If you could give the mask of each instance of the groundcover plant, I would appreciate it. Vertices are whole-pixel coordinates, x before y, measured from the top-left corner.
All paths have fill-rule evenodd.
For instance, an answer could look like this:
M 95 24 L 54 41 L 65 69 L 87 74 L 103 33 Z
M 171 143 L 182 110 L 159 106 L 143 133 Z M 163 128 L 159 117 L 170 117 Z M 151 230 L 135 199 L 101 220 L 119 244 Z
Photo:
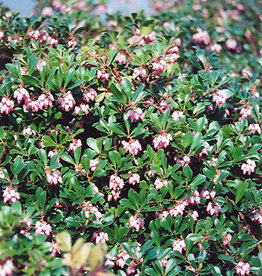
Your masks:
M 22 18 L 2 7 L 0 23 L 0 171 L 1 189 L 0 212 L 0 275 L 154 275 L 262 275 L 261 231 L 262 217 L 261 165 L 262 161 L 261 124 L 261 87 L 262 41 L 258 31 L 262 29 L 261 6 L 258 1 L 151 1 L 155 12 L 151 17 L 140 12 L 125 16 L 107 13 L 106 1 L 54 1 L 38 1 L 35 14 L 28 18 Z

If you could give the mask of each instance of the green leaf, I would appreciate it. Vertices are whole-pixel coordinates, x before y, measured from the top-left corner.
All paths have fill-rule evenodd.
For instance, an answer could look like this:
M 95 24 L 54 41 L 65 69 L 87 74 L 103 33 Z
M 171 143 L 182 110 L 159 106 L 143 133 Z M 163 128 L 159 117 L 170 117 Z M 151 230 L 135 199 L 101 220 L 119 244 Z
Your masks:
M 72 68 L 71 68 L 65 73 L 64 78 L 64 87 L 66 87 L 73 78 L 75 73 L 75 70 Z
M 40 84 L 39 83 L 37 78 L 30 76 L 26 75 L 22 75 L 21 77 L 23 82 L 32 86 L 35 87 L 41 88 Z
M 83 155 L 81 159 L 81 164 L 83 167 L 86 173 L 90 172 L 89 171 L 90 159 L 85 155 Z
M 61 159 L 73 165 L 75 165 L 75 162 L 71 156 L 66 152 L 65 152 L 61 155 Z
M 100 153 L 100 151 L 98 147 L 96 139 L 95 139 L 91 137 L 90 136 L 87 140 L 87 145 L 92 149 L 95 151 L 97 152 L 95 153 Z
M 118 99 L 120 103 L 126 104 L 127 102 L 127 98 L 125 94 L 117 87 L 117 85 L 112 83 L 110 87 L 110 89 L 113 95 Z
M 41 149 L 40 149 L 38 154 L 40 159 L 44 164 L 44 166 L 47 166 L 48 160 L 47 155 L 45 150 Z
M 192 142 L 193 136 L 191 133 L 191 132 L 187 132 L 184 136 L 183 138 L 182 145 L 185 147 L 183 148 L 187 148 Z
M 183 167 L 183 175 L 186 177 L 188 182 L 192 179 L 193 173 L 191 169 L 188 165 L 187 165 Z
M 137 90 L 132 94 L 132 103 L 133 101 L 135 103 L 140 101 L 148 94 L 144 91 L 143 90 L 145 86 L 144 85 L 140 85 L 142 86 L 139 86 Z
M 110 51 L 108 65 L 109 65 L 114 62 L 114 58 L 115 59 L 117 55 L 117 51 L 118 50 L 114 49 Z
M 135 205 L 128 199 L 121 199 L 120 202 L 121 205 L 128 208 L 136 211 L 137 209 Z
M 55 170 L 61 167 L 62 166 L 58 161 L 57 163 L 58 157 L 58 155 L 56 154 L 54 155 L 53 155 L 50 161 L 50 169 Z
M 76 165 L 77 163 L 78 165 L 80 160 L 82 148 L 81 147 L 77 147 L 74 153 L 74 157 Z
M 125 132 L 115 123 L 111 123 L 107 125 L 107 128 L 113 132 L 119 135 L 124 136 L 125 136 Z
M 38 62 L 38 58 L 35 57 L 37 56 L 31 55 L 29 58 L 29 63 L 28 61 L 29 66 L 28 75 L 31 75 L 32 73 L 36 68 L 36 66 Z
M 201 174 L 198 174 L 194 179 L 190 185 L 194 190 L 198 188 L 197 187 L 201 184 L 206 180 L 206 176 Z
M 134 203 L 137 208 L 138 208 L 140 203 L 140 199 L 138 193 L 132 189 L 130 191 L 129 189 L 128 196 L 128 197 L 132 203 Z
M 19 156 L 15 159 L 14 163 L 11 168 L 12 172 L 13 173 L 16 178 L 25 166 L 25 163 L 24 165 L 23 160 L 21 156 Z
M 128 254 L 129 256 L 133 257 L 134 255 L 134 253 L 133 253 L 131 248 L 129 244 L 125 242 L 121 244 L 125 250 Z
M 248 185 L 248 183 L 246 182 L 242 183 L 240 183 L 236 191 L 235 198 L 235 202 L 236 204 L 241 200 L 245 193 L 246 189 Z
M 110 151 L 109 153 L 109 157 L 115 169 L 118 169 L 116 168 L 120 167 L 121 163 L 121 157 L 119 153 L 119 152 L 114 151 Z

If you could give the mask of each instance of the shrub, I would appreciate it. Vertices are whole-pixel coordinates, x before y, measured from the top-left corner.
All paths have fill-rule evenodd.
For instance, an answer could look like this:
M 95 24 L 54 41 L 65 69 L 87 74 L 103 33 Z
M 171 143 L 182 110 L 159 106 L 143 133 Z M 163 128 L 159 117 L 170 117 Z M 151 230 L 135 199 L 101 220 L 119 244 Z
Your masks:
M 95 16 L 93 10 L 102 7 L 90 2 L 90 6 L 74 6 L 72 1 L 60 6 L 54 0 L 52 9 L 39 1 L 38 7 L 44 16 L 38 13 L 29 18 L 20 18 L 16 15 L 2 16 L 1 50 L 4 55 L 0 91 L 1 96 L 0 109 L 1 116 L 0 141 L 2 195 L 0 221 L 2 239 L 1 246 L 0 268 L 8 275 L 23 273 L 28 275 L 93 275 L 107 269 L 119 275 L 208 275 L 261 274 L 261 254 L 260 250 L 262 217 L 261 204 L 261 111 L 260 82 L 257 76 L 261 74 L 258 39 L 254 28 L 261 23 L 254 15 L 257 11 L 250 5 L 225 3 L 224 9 L 218 8 L 219 1 L 197 3 L 204 8 L 201 17 L 195 2 L 194 7 L 198 12 L 194 14 L 188 1 L 172 9 L 161 12 L 148 18 L 141 12 L 129 16 L 111 15 Z M 74 247 L 80 250 L 92 246 L 84 241 L 99 244 L 91 250 L 101 250 L 98 256 L 103 256 L 104 242 L 108 252 L 105 259 L 89 274 L 87 265 L 94 265 L 86 253 L 82 256 L 84 261 L 72 264 Z M 222 33 L 214 32 L 214 20 L 227 30 Z M 67 247 L 69 235 L 77 245 Z M 243 68 L 256 71 L 253 75 L 243 72 Z M 221 41 L 221 48 L 214 44 Z M 206 18 L 207 13 L 214 16 Z

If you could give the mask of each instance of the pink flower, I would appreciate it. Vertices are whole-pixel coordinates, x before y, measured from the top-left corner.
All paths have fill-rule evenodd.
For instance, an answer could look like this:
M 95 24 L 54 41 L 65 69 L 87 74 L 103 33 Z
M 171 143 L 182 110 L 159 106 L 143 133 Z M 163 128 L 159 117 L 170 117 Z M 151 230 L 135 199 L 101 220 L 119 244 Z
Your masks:
M 205 189 L 201 192 L 200 197 L 203 197 L 207 199 L 214 199 L 216 194 L 216 192 L 214 191 L 209 192 L 209 191 Z
M 161 261 L 162 266 L 165 267 L 167 266 L 168 260 L 168 256 L 165 256 Z
M 4 113 L 8 114 L 12 111 L 14 110 L 15 105 L 13 100 L 11 100 L 7 97 L 3 97 L 0 103 L 0 113 Z
M 222 237 L 224 238 L 223 244 L 224 246 L 229 245 L 232 239 L 232 235 L 230 233 Z
M 157 178 L 154 183 L 156 190 L 160 190 L 163 186 L 167 187 L 168 183 L 167 180 L 163 179 Z
M 107 243 L 105 242 L 109 240 L 108 235 L 107 233 L 103 232 L 96 233 L 96 231 L 92 236 L 91 240 L 92 240 L 96 239 L 95 240 L 96 245 L 98 243 Z
M 53 95 L 49 92 L 46 92 L 42 94 L 38 97 L 39 109 L 42 110 L 43 108 L 48 109 L 48 108 L 53 106 L 54 99 Z
M 137 216 L 139 215 L 134 215 L 136 216 L 131 216 L 129 219 L 129 227 L 132 228 L 133 228 L 137 231 L 135 232 L 139 232 L 140 227 L 142 229 L 146 228 L 144 226 L 144 220 L 142 220 L 142 219 Z
M 44 7 L 41 13 L 43 16 L 48 17 L 52 16 L 53 10 L 51 7 Z
M 166 110 L 167 109 L 171 110 L 174 108 L 169 104 L 169 100 L 167 98 L 166 100 L 162 100 L 159 105 L 160 105 L 161 109 Z
M 192 36 L 192 38 L 195 42 L 199 44 L 204 43 L 202 44 L 208 45 L 211 41 L 211 39 L 209 35 L 205 30 L 204 32 L 201 28 L 197 28 L 197 32 Z
M 134 120 L 138 121 L 139 119 L 143 120 L 144 116 L 141 108 L 132 107 L 134 108 L 130 110 L 129 110 L 127 114 L 127 118 L 130 118 L 131 120 L 132 123 Z
M 171 247 L 172 245 L 173 250 L 180 252 L 182 255 L 182 251 L 185 250 L 186 250 L 186 244 L 184 240 L 182 239 L 177 239 L 172 243 Z
M 27 228 L 31 228 L 32 224 L 32 219 L 27 217 L 25 217 L 21 220 L 20 221 L 19 223 L 23 226 L 24 223 L 27 227 Z
M 58 97 L 58 102 L 61 106 L 62 110 L 68 111 L 73 108 L 73 107 L 76 103 L 72 94 L 71 91 L 66 92 L 68 93 L 64 93 L 64 96 L 59 98 Z
M 109 79 L 109 75 L 106 71 L 105 69 L 101 69 L 103 70 L 98 70 L 97 73 L 97 77 L 98 79 L 102 79 L 108 81 Z
M 17 188 L 13 187 L 14 186 L 10 186 L 6 188 L 3 193 L 4 203 L 5 203 L 9 202 L 7 203 L 11 204 L 20 199 L 20 196 L 18 192 Z
M 57 185 L 58 183 L 62 184 L 62 175 L 60 171 L 56 170 L 46 170 L 45 174 L 46 174 L 48 184 L 51 185 Z
M 167 66 L 167 63 L 163 60 L 159 60 L 161 61 L 157 61 L 153 63 L 152 63 L 154 74 L 158 76 L 164 71 Z
M 191 158 L 188 156 L 184 156 L 182 160 L 183 162 L 183 166 L 184 166 L 188 165 L 191 161 Z
M 136 272 L 136 268 L 133 266 L 129 266 L 127 269 L 126 273 L 127 275 L 134 274 Z
M 15 99 L 16 97 L 18 104 L 20 104 L 22 100 L 26 100 L 25 101 L 29 99 L 30 97 L 29 93 L 28 92 L 25 88 L 21 87 L 19 88 L 14 91 L 14 95 L 13 95 Z
M 0 40 L 3 40 L 4 36 L 4 32 L 2 31 L 0 31 Z
M 186 198 L 185 200 L 186 200 L 188 204 L 200 204 L 200 196 L 198 191 L 194 191 L 192 194 L 192 196 Z
M 217 90 L 215 94 L 213 95 L 212 99 L 216 104 L 216 106 L 222 105 L 226 103 L 227 98 L 228 98 L 226 94 L 223 90 Z
M 230 50 L 236 50 L 237 44 L 237 43 L 236 39 L 232 38 L 231 38 L 227 40 L 226 43 L 226 47 Z
M 181 119 L 179 118 L 182 118 L 184 115 L 185 114 L 181 111 L 174 111 L 172 115 L 173 120 L 177 122 Z
M 250 124 L 248 128 L 248 129 L 251 133 L 252 134 L 258 133 L 260 136 L 261 132 L 261 129 L 258 123 L 254 123 L 256 124 Z
M 209 202 L 206 211 L 207 209 L 207 211 L 212 217 L 215 214 L 217 217 L 221 211 L 221 207 L 218 203 L 213 201 L 214 202 Z
M 139 175 L 135 173 L 129 172 L 130 175 L 128 179 L 129 184 L 134 185 L 139 183 L 140 181 L 140 177 Z
M 156 34 L 153 30 L 152 32 L 148 34 L 143 38 L 146 44 L 148 44 L 152 42 L 156 41 Z
M 220 54 L 222 50 L 222 46 L 220 44 L 214 43 L 216 44 L 212 44 L 210 47 L 210 50 L 213 51 L 217 52 L 216 53 L 216 54 Z
M 243 263 L 245 262 L 242 261 L 238 262 L 236 269 L 236 273 L 242 275 L 240 276 L 248 275 L 250 274 L 250 270 L 251 268 L 249 264 L 247 263 Z
M 122 268 L 125 266 L 125 263 L 127 259 L 129 259 L 130 256 L 128 254 L 123 248 L 118 255 L 117 257 L 116 264 L 117 265 Z
M 255 221 L 258 221 L 260 225 L 261 223 L 262 225 L 262 211 L 261 211 L 257 213 L 256 213 L 253 219 L 251 220 Z
M 36 135 L 36 132 L 33 130 L 28 126 L 23 126 L 23 133 L 24 137 L 26 135 L 33 135 L 31 134 Z
M 126 153 L 130 153 L 133 156 L 137 155 L 139 151 L 143 150 L 142 149 L 141 145 L 138 140 L 134 140 L 132 138 L 129 142 L 123 141 L 122 142 L 124 149 Z
M 116 259 L 116 257 L 112 256 L 109 254 L 107 254 L 106 257 L 106 261 L 104 263 L 105 266 L 114 266 L 114 262 Z
M 75 114 L 79 114 L 80 110 L 81 111 L 86 114 L 90 113 L 89 112 L 89 106 L 90 105 L 81 103 L 80 106 L 76 106 L 74 112 Z
M 252 108 L 248 105 L 245 106 L 247 107 L 243 107 L 240 112 L 239 114 L 240 114 L 242 118 L 252 117 Z
M 32 112 L 36 112 L 39 111 L 39 104 L 38 100 L 34 101 L 29 98 L 25 100 L 25 103 L 27 111 L 31 108 Z
M 164 22 L 163 27 L 164 29 L 168 29 L 170 27 L 170 23 L 168 22 Z
M 188 204 L 187 200 L 184 200 L 181 202 L 176 203 L 174 207 L 169 209 L 168 208 L 168 212 L 171 216 L 176 217 L 180 215 L 183 215 L 183 213 L 185 209 L 189 204 Z
M 243 174 L 247 174 L 246 173 L 249 175 L 253 172 L 254 172 L 256 167 L 256 163 L 250 159 L 249 159 L 245 162 L 247 163 L 243 163 L 241 166 L 241 170 L 243 171 Z
M 60 253 L 60 252 L 58 248 L 57 243 L 54 243 L 53 241 L 52 246 L 51 250 L 50 250 L 52 255 L 55 256 L 58 254 L 56 253 Z
M 90 101 L 94 101 L 97 96 L 97 92 L 92 88 L 89 88 L 85 90 L 83 94 L 83 99 L 87 101 L 89 103 Z
M 48 236 L 49 236 L 52 230 L 51 226 L 49 225 L 51 224 L 49 224 L 44 221 L 38 221 L 37 223 L 36 221 L 35 230 L 35 234 L 36 236 L 42 233 L 47 235 Z
M 180 56 L 179 54 L 175 53 L 170 53 L 166 55 L 166 60 L 170 63 L 175 63 L 176 61 Z
M 198 212 L 196 211 L 192 211 L 194 212 L 191 212 L 187 215 L 190 216 L 194 219 L 194 221 L 198 221 L 197 220 L 199 216 Z
M 159 150 L 165 148 L 169 145 L 170 141 L 173 140 L 171 135 L 167 133 L 165 133 L 165 132 L 161 134 L 153 139 L 153 145 L 155 149 Z
M 115 175 L 111 175 L 109 182 L 109 187 L 110 189 L 112 194 L 108 196 L 108 200 L 109 202 L 112 198 L 113 197 L 115 201 L 120 197 L 120 192 L 123 188 L 124 187 L 124 183 L 123 179 L 114 174 Z
M 43 67 L 47 65 L 46 61 L 39 59 L 39 60 L 36 66 L 37 70 L 40 71 Z
M 120 64 L 126 64 L 127 63 L 127 59 L 126 55 L 125 55 L 121 53 L 119 53 L 116 59 L 116 61 Z
M 140 75 L 144 80 L 147 76 L 147 73 L 145 69 L 141 66 L 139 67 L 134 69 L 133 76 L 135 78 L 139 77 Z
M 91 171 L 95 171 L 95 168 L 96 170 L 98 163 L 99 165 L 99 159 L 98 158 L 96 159 L 91 159 L 90 161 L 90 165 L 89 166 Z
M 156 213 L 155 216 L 156 218 L 160 218 L 162 220 L 166 220 L 167 217 L 169 213 L 167 212 L 169 211 L 162 211 L 162 213 Z
M 70 144 L 68 150 L 69 151 L 75 152 L 75 151 L 77 148 L 82 146 L 82 143 L 80 139 L 73 139 L 73 140 Z
M 248 68 L 243 68 L 241 72 L 243 77 L 251 78 L 253 74 Z
M 0 275 L 7 276 L 11 276 L 13 275 L 13 271 L 15 268 L 11 260 L 9 259 L 5 259 L 7 260 L 1 260 L 0 267 Z
M 83 205 L 83 209 L 85 212 L 86 219 L 89 219 L 90 215 L 90 213 L 95 215 L 96 218 L 99 222 L 101 220 L 102 216 L 101 212 L 95 207 L 91 204 L 89 203 L 84 203 Z

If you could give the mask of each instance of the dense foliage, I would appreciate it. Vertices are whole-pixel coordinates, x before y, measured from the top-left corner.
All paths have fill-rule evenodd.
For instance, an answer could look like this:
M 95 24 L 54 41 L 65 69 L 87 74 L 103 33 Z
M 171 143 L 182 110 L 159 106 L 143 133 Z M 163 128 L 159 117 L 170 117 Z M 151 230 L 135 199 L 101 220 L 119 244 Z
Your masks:
M 261 168 L 262 161 L 261 110 L 262 42 L 258 31 L 262 26 L 261 6 L 256 1 L 173 1 L 152 1 L 156 13 L 149 17 L 140 12 L 127 16 L 106 13 L 106 4 L 89 1 L 55 1 L 39 1 L 36 7 L 37 12 L 29 18 L 22 18 L 2 8 L 0 23 L 0 121 L 1 191 L 0 212 L 0 275 L 110 275 L 114 273 L 118 275 L 262 275 L 261 233 L 262 213 Z

